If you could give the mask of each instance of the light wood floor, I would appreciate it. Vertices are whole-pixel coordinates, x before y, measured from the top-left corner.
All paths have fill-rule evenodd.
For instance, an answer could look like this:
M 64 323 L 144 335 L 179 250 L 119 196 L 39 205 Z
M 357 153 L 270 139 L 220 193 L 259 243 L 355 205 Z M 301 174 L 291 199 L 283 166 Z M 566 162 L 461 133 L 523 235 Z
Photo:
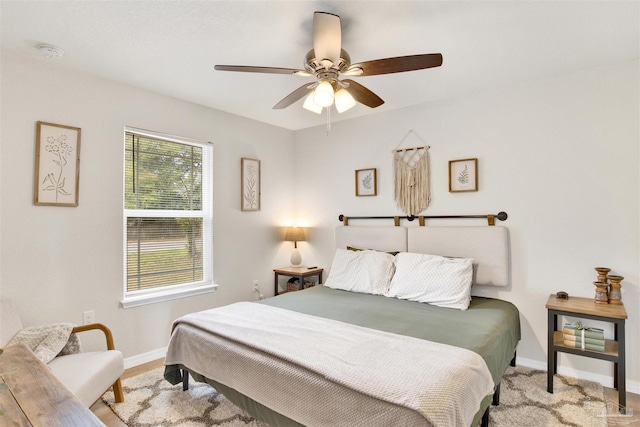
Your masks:
M 102 422 L 108 427 L 127 427 L 106 404 L 100 400 L 90 408 Z M 122 377 L 123 379 L 137 375 L 163 366 L 163 358 L 155 361 L 151 362 L 126 370 Z M 636 424 L 625 424 L 632 426 L 640 426 L 640 395 L 627 392 L 627 408 L 633 409 L 634 419 L 639 420 Z M 604 389 L 605 399 L 617 403 L 618 401 L 618 395 L 617 390 L 605 387 Z M 618 422 L 616 424 L 614 418 L 609 424 L 610 427 L 622 425 Z M 125 393 L 125 401 L 126 399 L 126 391 Z

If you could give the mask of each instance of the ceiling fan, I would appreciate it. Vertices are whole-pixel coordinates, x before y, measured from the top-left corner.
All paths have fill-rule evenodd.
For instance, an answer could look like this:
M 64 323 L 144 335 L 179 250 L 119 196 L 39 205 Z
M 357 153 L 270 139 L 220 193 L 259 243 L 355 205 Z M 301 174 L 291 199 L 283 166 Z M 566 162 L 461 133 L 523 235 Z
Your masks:
M 228 65 L 216 65 L 214 70 L 280 74 L 292 74 L 302 76 L 315 76 L 316 82 L 305 84 L 292 92 L 275 105 L 273 109 L 284 109 L 307 95 L 303 108 L 320 114 L 323 107 L 330 107 L 334 102 L 339 113 L 347 110 L 355 105 L 356 101 L 374 109 L 385 102 L 377 95 L 352 79 L 339 79 L 343 76 L 370 76 L 411 71 L 441 66 L 443 58 L 440 53 L 403 56 L 380 59 L 351 64 L 350 55 L 341 47 L 341 24 L 339 15 L 323 12 L 315 12 L 313 19 L 313 48 L 306 54 L 304 69 L 298 69 L 271 67 Z

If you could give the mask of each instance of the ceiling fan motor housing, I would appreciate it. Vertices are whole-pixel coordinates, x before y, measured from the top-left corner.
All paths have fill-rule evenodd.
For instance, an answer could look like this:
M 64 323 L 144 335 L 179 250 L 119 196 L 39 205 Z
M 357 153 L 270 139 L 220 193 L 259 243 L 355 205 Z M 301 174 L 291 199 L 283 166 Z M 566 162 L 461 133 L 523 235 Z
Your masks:
M 323 59 L 317 59 L 313 48 L 307 54 L 305 58 L 305 69 L 311 74 L 315 74 L 328 71 L 323 64 Z M 332 63 L 330 69 L 335 71 L 336 75 L 341 72 L 345 72 L 351 64 L 351 59 L 349 54 L 343 49 L 341 49 L 341 54 L 339 59 L 336 63 Z

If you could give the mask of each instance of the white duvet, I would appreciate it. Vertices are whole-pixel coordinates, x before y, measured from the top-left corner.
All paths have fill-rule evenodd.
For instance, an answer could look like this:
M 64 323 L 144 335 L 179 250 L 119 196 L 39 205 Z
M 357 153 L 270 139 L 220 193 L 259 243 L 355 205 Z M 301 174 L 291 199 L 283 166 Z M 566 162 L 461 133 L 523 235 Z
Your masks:
M 383 425 L 422 426 L 469 426 L 480 406 L 482 399 L 493 392 L 494 383 L 483 359 L 472 351 L 451 346 L 379 331 L 260 304 L 242 302 L 185 316 L 175 321 L 165 365 L 182 364 L 192 370 L 228 386 L 272 409 L 307 426 L 366 426 Z

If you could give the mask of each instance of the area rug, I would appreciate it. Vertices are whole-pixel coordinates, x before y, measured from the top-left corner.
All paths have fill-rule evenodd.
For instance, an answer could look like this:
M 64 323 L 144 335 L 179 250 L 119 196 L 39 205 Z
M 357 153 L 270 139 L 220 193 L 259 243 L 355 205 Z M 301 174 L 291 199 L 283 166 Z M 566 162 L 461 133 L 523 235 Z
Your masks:
M 163 369 L 160 368 L 123 380 L 125 403 L 115 403 L 113 393 L 108 391 L 102 399 L 128 427 L 193 427 L 220 426 L 267 427 L 266 424 L 254 419 L 208 385 L 191 381 L 189 391 L 183 392 L 180 384 L 172 386 L 163 377 Z M 606 426 L 604 394 L 600 384 L 557 375 L 554 382 L 554 395 L 546 392 L 546 372 L 522 367 L 509 368 L 502 379 L 500 405 L 490 407 L 490 427 L 504 427 L 529 426 L 541 427 L 552 426 L 601 427 Z
M 547 372 L 524 367 L 509 367 L 506 372 L 501 382 L 500 404 L 490 408 L 490 426 L 508 426 L 531 427 L 554 426 L 589 427 L 602 427 L 607 425 L 605 400 L 602 386 L 598 383 L 558 375 L 554 377 L 554 394 L 547 393 Z

